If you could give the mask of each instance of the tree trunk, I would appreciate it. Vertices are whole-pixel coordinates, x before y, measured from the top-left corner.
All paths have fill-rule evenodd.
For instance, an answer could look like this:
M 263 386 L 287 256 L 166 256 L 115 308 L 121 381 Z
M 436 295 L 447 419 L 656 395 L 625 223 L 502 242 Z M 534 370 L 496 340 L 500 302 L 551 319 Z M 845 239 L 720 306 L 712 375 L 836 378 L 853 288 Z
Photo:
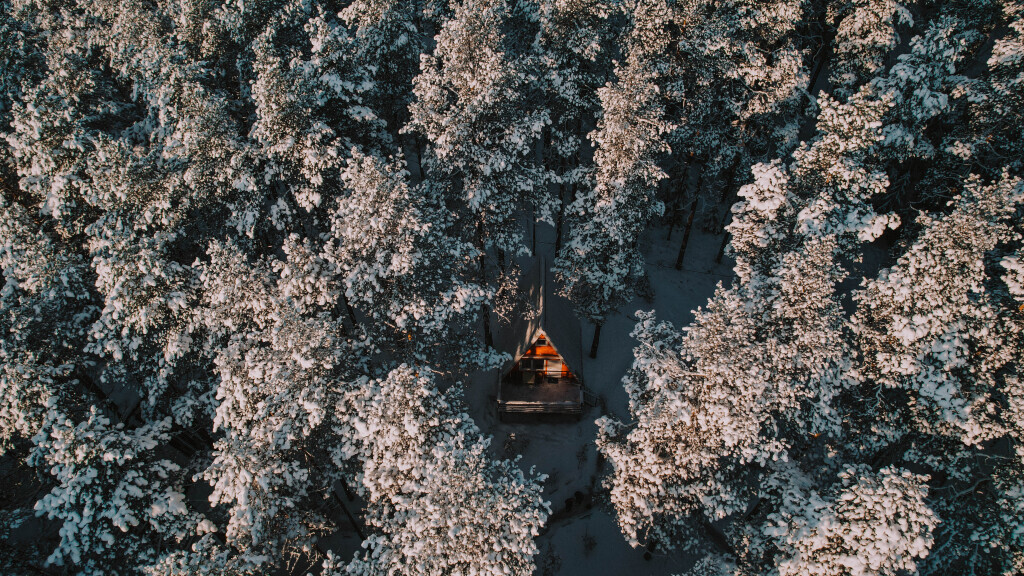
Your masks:
M 355 495 L 351 491 L 343 477 L 342 476 L 339 480 L 347 499 L 350 502 L 355 500 Z
M 590 352 L 590 356 L 592 359 L 596 359 L 602 325 L 599 323 L 595 325 L 595 330 L 591 348 Z
M 675 189 L 671 197 L 672 203 L 671 216 L 669 219 L 669 229 L 666 237 L 666 241 L 670 241 L 674 230 L 678 223 L 680 208 L 684 198 L 688 193 L 688 179 L 692 163 L 692 159 L 687 159 L 681 174 L 675 181 Z
M 688 243 L 697 206 L 697 200 L 695 199 L 692 204 L 691 208 L 684 231 L 681 244 L 675 264 L 675 270 L 681 270 L 685 253 Z
M 486 256 L 484 242 L 483 225 L 483 221 L 479 219 L 477 229 L 477 247 L 480 252 L 479 261 L 479 277 L 481 286 L 487 286 L 486 267 Z M 489 318 L 490 312 L 490 305 L 484 304 L 482 308 L 484 337 L 486 347 L 493 347 L 493 339 L 491 331 Z
M 121 417 L 120 410 L 116 403 L 110 399 L 109 395 L 88 375 L 80 367 L 76 367 L 72 373 L 71 376 L 85 386 L 85 388 L 95 395 L 95 400 L 103 404 L 113 414 L 118 418 L 119 422 L 124 423 L 124 419 Z
M 349 319 L 352 324 L 353 328 L 356 328 L 358 325 L 353 309 L 350 304 L 344 292 L 342 292 L 341 297 L 347 311 Z
M 483 324 L 485 344 L 488 348 L 493 348 L 493 339 L 491 331 L 489 318 L 490 312 L 490 306 L 485 304 L 483 307 Z
M 336 501 L 340 504 L 346 516 L 349 520 L 361 541 L 364 541 L 366 538 L 360 527 L 358 522 L 347 506 L 346 502 L 337 495 L 336 491 L 331 490 L 332 495 Z
M 717 229 L 714 233 L 720 233 L 724 232 L 725 226 L 728 224 L 731 217 L 731 208 L 738 198 L 738 189 L 735 185 L 735 172 L 731 177 L 729 187 L 723 195 L 722 202 L 725 209 L 725 214 L 719 222 Z
M 721 264 L 724 254 L 730 235 L 727 231 L 724 236 L 717 254 L 714 262 Z
M 720 199 L 720 203 L 724 203 L 731 198 L 732 194 L 734 193 L 735 183 L 740 162 L 740 155 L 736 154 L 726 174 L 725 183 Z
M 566 203 L 565 192 L 566 186 L 560 182 L 559 187 L 559 201 L 560 199 L 559 212 L 556 221 L 556 230 L 555 253 L 556 258 L 559 254 L 561 249 L 564 220 L 565 207 Z
M 550 125 L 543 127 L 542 131 L 540 155 L 540 160 L 544 166 L 546 168 L 550 170 L 554 168 L 552 158 L 549 157 L 552 138 L 552 129 Z
M 536 237 L 537 225 L 536 212 L 535 207 L 532 211 L 532 221 L 531 244 L 531 255 L 536 258 Z
M 414 142 L 416 151 L 417 161 L 417 165 L 420 177 L 421 183 L 425 178 L 425 174 L 423 166 L 423 151 L 424 147 L 420 136 L 418 134 L 414 136 Z

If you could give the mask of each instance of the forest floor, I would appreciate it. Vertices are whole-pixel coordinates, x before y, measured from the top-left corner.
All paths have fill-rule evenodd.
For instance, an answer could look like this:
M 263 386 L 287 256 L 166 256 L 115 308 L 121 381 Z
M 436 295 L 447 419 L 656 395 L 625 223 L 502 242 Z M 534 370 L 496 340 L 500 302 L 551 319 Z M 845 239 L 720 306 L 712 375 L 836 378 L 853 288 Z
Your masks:
M 637 310 L 655 310 L 659 320 L 668 320 L 678 327 L 691 324 L 694 309 L 705 305 L 720 281 L 727 284 L 733 279 L 732 262 L 726 258 L 720 265 L 714 261 L 723 236 L 702 233 L 695 221 L 681 271 L 673 269 L 683 232 L 677 229 L 668 240 L 666 227 L 653 227 L 645 234 L 642 246 L 653 291 L 649 301 L 638 297 L 609 317 L 603 328 L 597 359 L 584 354 L 583 379 L 588 390 L 601 399 L 598 406 L 587 408 L 578 422 L 573 416 L 561 419 L 528 417 L 506 422 L 499 421 L 496 408 L 495 371 L 475 374 L 465 392 L 470 414 L 485 434 L 493 435 L 492 449 L 497 457 L 523 456 L 520 465 L 548 475 L 544 493 L 553 511 L 546 530 L 538 540 L 537 576 L 564 576 L 608 574 L 655 575 L 677 574 L 688 570 L 700 556 L 677 551 L 669 553 L 655 549 L 646 560 L 644 548 L 632 549 L 622 536 L 600 482 L 608 467 L 600 461 L 594 445 L 596 419 L 605 414 L 621 420 L 629 420 L 628 398 L 620 382 L 633 362 L 633 347 L 638 343 L 630 337 Z M 584 321 L 582 339 L 585 352 L 589 350 L 594 327 Z M 538 230 L 538 254 L 551 238 L 550 230 Z

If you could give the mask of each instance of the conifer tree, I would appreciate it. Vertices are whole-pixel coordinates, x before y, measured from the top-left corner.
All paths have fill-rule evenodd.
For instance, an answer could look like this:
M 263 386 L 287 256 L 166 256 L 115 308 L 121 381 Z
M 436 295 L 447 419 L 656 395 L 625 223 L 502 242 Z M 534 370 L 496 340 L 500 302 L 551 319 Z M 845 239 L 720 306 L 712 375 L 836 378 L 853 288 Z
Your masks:
M 669 9 L 663 3 L 640 3 L 627 4 L 630 23 L 624 42 L 628 51 L 626 61 L 616 65 L 616 81 L 598 90 L 601 103 L 601 116 L 596 130 L 590 134 L 595 150 L 595 165 L 592 188 L 582 191 L 568 208 L 570 232 L 555 263 L 554 271 L 563 284 L 563 290 L 579 314 L 596 325 L 591 357 L 595 357 L 601 328 L 609 314 L 632 298 L 637 281 L 644 276 L 643 258 L 639 251 L 640 234 L 653 217 L 662 213 L 663 207 L 656 194 L 658 184 L 666 175 L 656 161 L 669 150 L 663 137 L 670 127 L 664 118 L 664 100 L 658 85 L 657 54 L 668 46 Z
M 480 252 L 454 232 L 454 217 L 444 206 L 435 184 L 429 180 L 411 189 L 407 181 L 408 175 L 400 158 L 386 161 L 354 151 L 340 177 L 348 195 L 339 199 L 337 209 L 330 219 L 331 237 L 324 250 L 324 260 L 335 268 L 336 282 L 346 301 L 366 312 L 373 339 L 403 359 L 435 363 L 439 366 L 487 366 L 494 362 L 494 353 L 481 348 L 475 328 L 494 292 L 472 280 Z
M 461 409 L 458 387 L 439 394 L 424 368 L 404 365 L 391 371 L 386 378 L 373 383 L 359 412 L 359 435 L 365 460 L 360 488 L 368 502 L 367 523 L 377 531 L 364 542 L 366 550 L 346 565 L 329 558 L 325 573 L 361 575 L 393 573 L 396 569 L 408 574 L 475 573 L 533 574 L 537 547 L 534 540 L 551 511 L 540 495 L 542 476 L 533 472 L 524 474 L 513 460 L 494 461 L 487 451 L 491 439 L 485 437 Z
M 451 17 L 445 20 L 437 37 L 434 53 L 422 60 L 421 71 L 414 81 L 415 102 L 411 103 L 409 129 L 424 135 L 431 145 L 426 164 L 430 170 L 453 180 L 452 192 L 465 209 L 458 219 L 467 230 L 476 230 L 478 250 L 495 250 L 510 257 L 528 252 L 516 212 L 532 206 L 537 220 L 552 222 L 556 204 L 547 191 L 547 176 L 533 152 L 545 126 L 551 121 L 538 91 L 535 58 L 521 46 L 533 25 L 518 2 L 505 0 L 466 0 L 455 4 Z M 518 30 L 518 34 L 505 34 L 505 30 Z

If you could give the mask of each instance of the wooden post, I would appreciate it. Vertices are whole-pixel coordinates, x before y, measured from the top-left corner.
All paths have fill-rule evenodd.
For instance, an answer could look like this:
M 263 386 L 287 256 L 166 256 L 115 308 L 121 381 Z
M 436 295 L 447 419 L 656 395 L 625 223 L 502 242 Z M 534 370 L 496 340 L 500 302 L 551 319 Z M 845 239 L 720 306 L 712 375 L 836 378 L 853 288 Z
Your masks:
M 692 204 L 690 213 L 685 227 L 681 244 L 675 264 L 675 270 L 681 270 L 685 253 L 688 243 L 697 206 L 697 200 L 695 199 Z
M 595 325 L 595 330 L 590 353 L 590 357 L 593 359 L 596 359 L 602 325 L 600 322 Z

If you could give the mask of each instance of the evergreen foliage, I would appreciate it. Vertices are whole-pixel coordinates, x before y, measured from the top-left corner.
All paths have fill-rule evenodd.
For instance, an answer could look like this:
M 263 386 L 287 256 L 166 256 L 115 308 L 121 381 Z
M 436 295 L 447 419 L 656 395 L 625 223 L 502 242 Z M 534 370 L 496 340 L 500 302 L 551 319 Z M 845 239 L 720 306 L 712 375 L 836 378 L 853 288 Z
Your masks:
M 632 366 L 622 379 L 630 414 L 598 418 L 596 444 L 607 466 L 602 486 L 627 543 L 659 550 L 721 548 L 695 564 L 691 574 L 1024 574 L 1024 22 L 1020 0 L 770 0 L 492 0 L 211 1 L 0 0 L 0 453 L 36 473 L 41 489 L 32 502 L 3 504 L 0 521 L 18 523 L 35 514 L 57 531 L 0 564 L 14 573 L 196 575 L 289 573 L 300 561 L 327 574 L 530 574 L 551 509 L 542 497 L 543 474 L 496 456 L 488 437 L 467 414 L 462 383 L 508 359 L 491 346 L 490 327 L 514 309 L 519 257 L 534 254 L 538 224 L 556 226 L 555 276 L 580 317 L 600 327 L 632 301 L 648 278 L 642 247 L 652 227 L 690 205 L 709 231 L 726 230 L 735 273 L 682 328 L 637 311 Z M 352 520 L 368 531 L 358 553 L 344 558 L 324 544 L 338 529 L 338 490 L 365 502 Z

